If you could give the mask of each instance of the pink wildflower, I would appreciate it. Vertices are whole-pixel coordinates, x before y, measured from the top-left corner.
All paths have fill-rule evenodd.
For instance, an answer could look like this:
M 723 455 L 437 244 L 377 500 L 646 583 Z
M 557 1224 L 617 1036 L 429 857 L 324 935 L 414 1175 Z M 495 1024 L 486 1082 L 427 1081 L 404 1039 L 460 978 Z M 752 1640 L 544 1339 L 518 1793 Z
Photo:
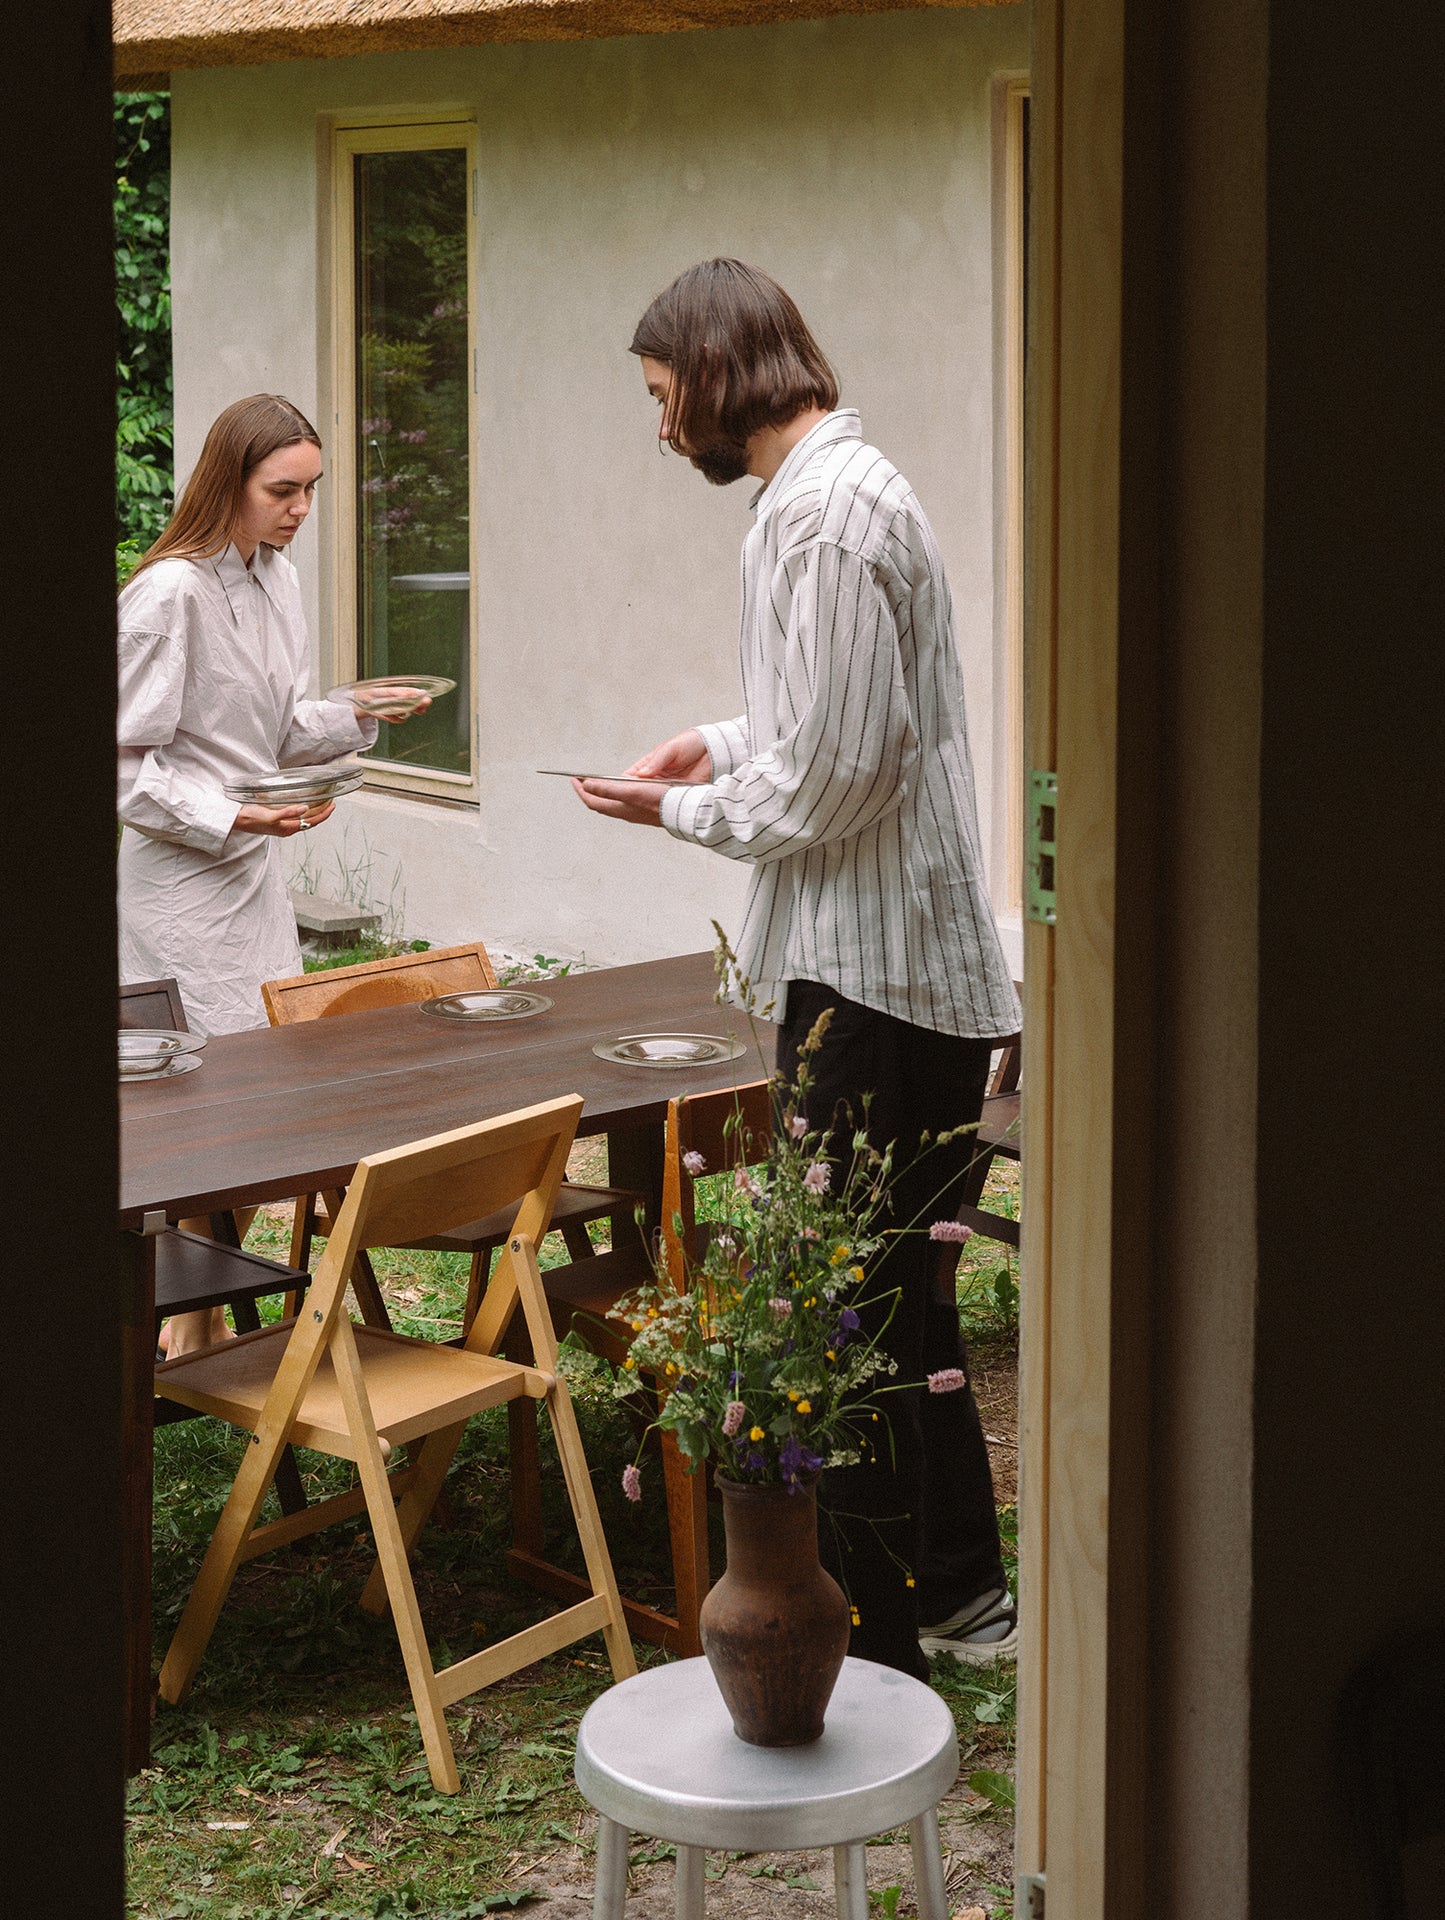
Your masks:
M 736 1170 L 735 1176 L 735 1190 L 754 1200 L 763 1198 L 763 1188 L 746 1168 Z
M 822 1195 L 827 1191 L 831 1176 L 831 1169 L 827 1162 L 822 1160 L 816 1160 L 808 1166 L 803 1178 L 803 1185 L 810 1192 L 816 1195 Z
M 641 1503 L 641 1479 L 639 1470 L 635 1464 L 629 1464 L 624 1469 L 622 1475 L 622 1488 L 627 1499 L 634 1503 Z
M 788 1124 L 791 1137 L 795 1140 L 800 1140 L 804 1138 L 808 1130 L 808 1124 L 805 1116 L 796 1113 L 790 1119 Z
M 705 1158 L 701 1153 L 694 1150 L 689 1150 L 682 1155 L 682 1163 L 688 1173 L 694 1176 L 702 1175 L 706 1168 Z
M 929 1392 L 935 1394 L 949 1393 L 963 1389 L 967 1385 L 965 1373 L 958 1369 L 945 1369 L 928 1375 L 927 1383 Z
M 929 1230 L 930 1240 L 938 1242 L 951 1242 L 962 1243 L 972 1236 L 973 1229 L 957 1220 L 942 1220 L 933 1223 Z
M 746 1416 L 746 1408 L 743 1402 L 731 1401 L 726 1406 L 721 1425 L 723 1434 L 731 1439 L 739 1430 Z
M 775 1297 L 768 1302 L 775 1317 L 780 1320 L 790 1317 L 792 1312 L 792 1304 L 787 1298 Z

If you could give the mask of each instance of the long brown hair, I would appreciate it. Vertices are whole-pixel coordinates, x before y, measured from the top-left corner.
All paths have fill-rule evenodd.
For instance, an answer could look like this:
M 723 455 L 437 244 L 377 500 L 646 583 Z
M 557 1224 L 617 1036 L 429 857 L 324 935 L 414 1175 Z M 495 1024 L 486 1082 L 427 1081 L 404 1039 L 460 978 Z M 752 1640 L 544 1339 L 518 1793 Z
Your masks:
M 713 258 L 688 269 L 652 301 L 636 327 L 629 351 L 669 365 L 673 378 L 664 420 L 666 435 L 681 452 L 704 446 L 719 436 L 741 444 L 760 428 L 783 425 L 813 404 L 829 412 L 838 405 L 837 378 L 788 293 L 765 272 L 732 258 Z
M 244 481 L 261 462 L 283 447 L 305 443 L 322 446 L 317 431 L 294 405 L 280 395 L 256 394 L 232 403 L 212 423 L 195 467 L 164 531 L 143 557 L 132 579 L 144 568 L 168 557 L 202 559 L 223 551 L 231 539 L 242 502 Z

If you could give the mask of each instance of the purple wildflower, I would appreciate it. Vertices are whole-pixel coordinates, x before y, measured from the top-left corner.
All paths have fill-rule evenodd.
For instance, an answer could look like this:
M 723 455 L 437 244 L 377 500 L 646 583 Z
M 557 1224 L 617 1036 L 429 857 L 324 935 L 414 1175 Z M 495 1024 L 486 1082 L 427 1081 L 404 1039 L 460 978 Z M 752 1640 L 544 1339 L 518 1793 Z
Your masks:
M 808 1124 L 804 1115 L 794 1114 L 788 1122 L 790 1136 L 796 1141 L 804 1138 L 808 1130 Z
M 781 1297 L 774 1297 L 768 1302 L 775 1319 L 782 1320 L 790 1317 L 792 1313 L 792 1306 L 790 1301 Z
M 967 1385 L 965 1373 L 957 1368 L 940 1370 L 928 1376 L 927 1383 L 929 1392 L 935 1394 L 945 1394 L 963 1389 Z
M 695 1176 L 701 1175 L 706 1169 L 706 1163 L 705 1158 L 701 1153 L 694 1150 L 689 1150 L 682 1155 L 682 1164 L 689 1174 Z
M 779 1464 L 784 1482 L 790 1493 L 798 1491 L 801 1476 L 817 1472 L 823 1464 L 822 1457 L 811 1453 L 796 1435 L 789 1435 L 780 1450 Z
M 972 1236 L 972 1229 L 963 1223 L 955 1220 L 940 1220 L 930 1226 L 929 1233 L 930 1241 L 962 1243 Z
M 729 1402 L 725 1410 L 722 1422 L 722 1433 L 730 1439 L 736 1435 L 746 1415 L 746 1408 L 744 1403 L 735 1400 Z
M 622 1475 L 622 1488 L 627 1499 L 634 1503 L 641 1503 L 641 1479 L 639 1470 L 635 1464 L 629 1464 L 624 1469 Z

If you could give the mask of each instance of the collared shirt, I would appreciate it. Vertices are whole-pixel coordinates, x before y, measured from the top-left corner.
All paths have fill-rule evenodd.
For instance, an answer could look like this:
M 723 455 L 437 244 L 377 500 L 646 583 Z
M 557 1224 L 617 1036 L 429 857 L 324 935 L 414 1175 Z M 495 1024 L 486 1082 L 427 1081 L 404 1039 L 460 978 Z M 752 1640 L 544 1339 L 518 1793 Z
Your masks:
M 745 715 L 700 728 L 713 764 L 710 784 L 669 788 L 662 801 L 662 824 L 675 835 L 755 866 L 737 953 L 760 1006 L 771 999 L 780 1018 L 788 979 L 811 978 L 866 1006 L 932 1030 L 973 1037 L 1003 1037 L 1019 1030 L 1020 1011 L 987 897 L 951 599 L 933 533 L 910 486 L 880 452 L 864 443 L 857 410 L 840 408 L 808 432 L 753 501 L 756 518 L 743 547 L 740 649 Z
M 322 762 L 375 741 L 376 722 L 359 723 L 351 705 L 308 700 L 309 649 L 296 570 L 284 555 L 261 544 L 249 569 L 233 545 L 205 560 L 167 559 L 147 568 L 121 592 L 119 603 L 119 811 L 121 820 L 141 833 L 213 854 L 222 851 L 239 808 L 221 792 L 224 782 L 286 766 Z
M 233 546 L 205 560 L 168 559 L 149 567 L 122 591 L 119 606 L 119 814 L 126 827 L 119 854 L 121 979 L 176 978 L 191 1027 L 210 1034 L 267 1024 L 260 984 L 301 972 L 301 957 L 285 873 L 275 837 L 232 831 L 239 806 L 223 793 L 224 782 L 293 765 L 328 761 L 376 740 L 376 721 L 359 720 L 350 704 L 306 699 L 309 650 L 297 575 L 286 557 L 262 545 L 248 569 Z

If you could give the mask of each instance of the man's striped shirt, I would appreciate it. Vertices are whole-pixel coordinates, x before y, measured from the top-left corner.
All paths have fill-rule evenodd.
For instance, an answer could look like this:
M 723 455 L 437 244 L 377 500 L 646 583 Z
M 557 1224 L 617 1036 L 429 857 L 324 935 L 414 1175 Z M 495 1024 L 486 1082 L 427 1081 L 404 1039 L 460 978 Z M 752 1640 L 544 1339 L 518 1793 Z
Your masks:
M 746 715 L 700 728 L 713 762 L 710 784 L 671 788 L 662 799 L 662 823 L 673 834 L 755 866 L 737 955 L 761 1005 L 772 999 L 781 1018 L 786 981 L 806 977 L 862 1004 L 932 1030 L 972 1037 L 1001 1037 L 1019 1030 L 1020 1012 L 987 897 L 950 594 L 932 531 L 907 481 L 862 436 L 857 410 L 840 408 L 803 437 L 753 503 L 757 517 L 743 547 L 740 652 Z

